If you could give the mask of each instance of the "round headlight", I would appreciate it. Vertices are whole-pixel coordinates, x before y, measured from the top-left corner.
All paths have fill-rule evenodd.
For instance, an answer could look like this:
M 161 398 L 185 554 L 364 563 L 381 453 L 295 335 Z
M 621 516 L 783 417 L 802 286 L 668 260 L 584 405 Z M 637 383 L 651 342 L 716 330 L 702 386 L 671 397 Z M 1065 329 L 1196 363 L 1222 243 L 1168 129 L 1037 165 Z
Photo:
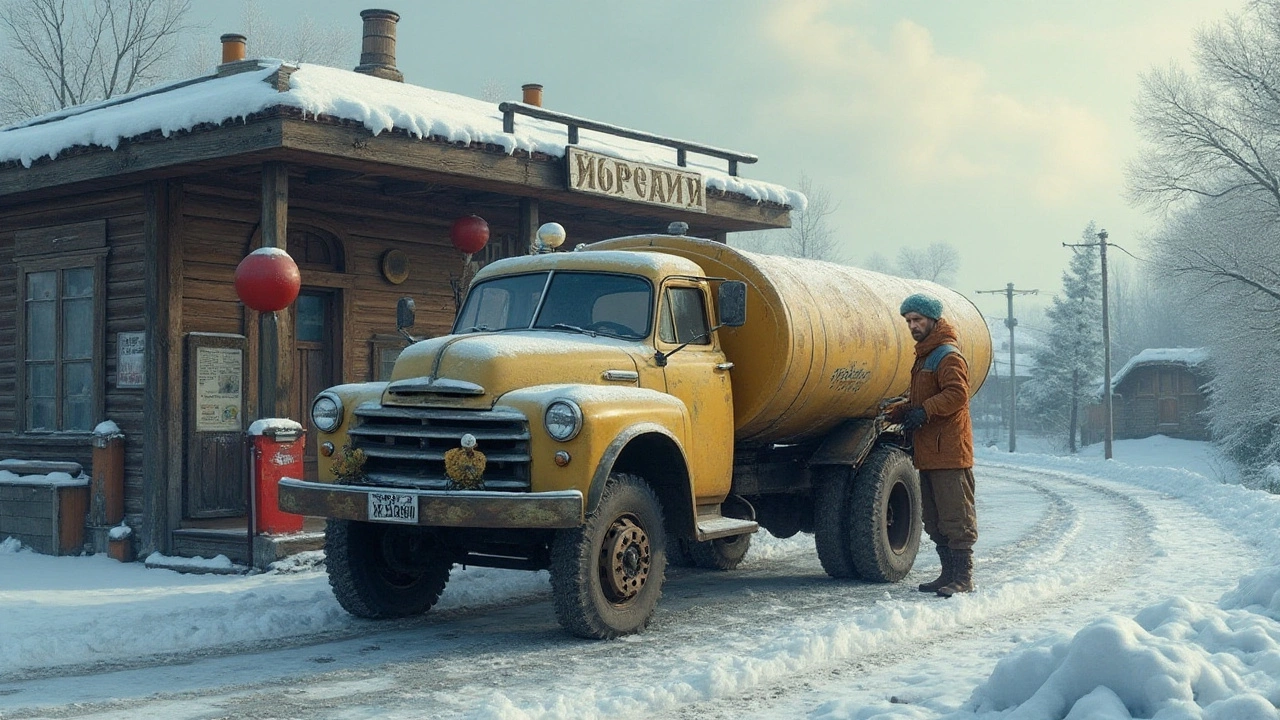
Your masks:
M 580 408 L 573 402 L 566 400 L 557 400 L 549 405 L 544 416 L 544 420 L 547 431 L 552 438 L 562 442 L 570 440 L 578 434 L 582 426 L 582 414 Z
M 317 396 L 311 407 L 311 419 L 314 426 L 322 432 L 332 432 L 340 425 L 343 415 L 343 408 L 341 400 L 335 395 L 327 392 Z

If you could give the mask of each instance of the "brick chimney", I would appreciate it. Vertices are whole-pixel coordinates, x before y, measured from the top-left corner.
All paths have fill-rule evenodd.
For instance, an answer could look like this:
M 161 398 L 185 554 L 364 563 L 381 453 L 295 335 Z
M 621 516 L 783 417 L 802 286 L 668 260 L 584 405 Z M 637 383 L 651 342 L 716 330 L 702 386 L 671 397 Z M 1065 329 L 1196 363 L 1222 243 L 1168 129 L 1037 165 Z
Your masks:
M 396 25 L 400 17 L 395 11 L 378 9 L 367 9 L 360 12 L 363 23 L 363 36 L 360 63 L 354 71 L 403 83 L 403 75 L 395 66 Z

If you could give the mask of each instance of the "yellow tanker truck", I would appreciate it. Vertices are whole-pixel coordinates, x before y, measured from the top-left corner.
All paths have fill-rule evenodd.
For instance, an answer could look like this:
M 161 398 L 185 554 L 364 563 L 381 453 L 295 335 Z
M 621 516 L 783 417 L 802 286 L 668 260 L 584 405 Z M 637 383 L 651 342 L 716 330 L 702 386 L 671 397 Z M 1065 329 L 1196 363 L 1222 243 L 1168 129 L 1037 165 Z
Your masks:
M 909 293 L 925 291 L 942 298 L 946 317 L 957 327 L 975 393 L 991 362 L 991 343 L 986 324 L 973 304 L 945 287 L 827 263 L 746 253 L 712 241 L 671 234 L 611 239 L 566 252 L 505 259 L 487 265 L 475 276 L 451 334 L 413 343 L 400 354 L 390 381 L 333 387 L 316 396 L 310 414 L 320 440 L 319 482 L 285 479 L 279 484 L 281 510 L 327 518 L 326 553 L 330 583 L 342 607 L 361 618 L 391 618 L 423 613 L 435 604 L 455 564 L 550 571 L 556 618 L 579 637 L 609 638 L 642 630 L 654 614 L 668 562 L 725 570 L 739 565 L 759 525 L 780 537 L 812 531 L 822 566 L 832 577 L 894 583 L 911 570 L 921 537 L 920 490 L 900 429 L 878 415 L 883 401 L 907 391 L 914 344 L 897 306 Z M 413 323 L 402 305 L 401 326 Z

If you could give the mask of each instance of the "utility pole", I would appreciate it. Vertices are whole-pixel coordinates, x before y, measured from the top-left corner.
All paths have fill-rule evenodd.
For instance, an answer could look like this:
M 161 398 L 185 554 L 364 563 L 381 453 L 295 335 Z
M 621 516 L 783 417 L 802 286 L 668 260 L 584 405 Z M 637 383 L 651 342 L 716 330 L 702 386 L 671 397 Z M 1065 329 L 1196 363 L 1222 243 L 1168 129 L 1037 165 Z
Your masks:
M 1010 334 L 1009 345 L 1009 361 L 1010 365 L 1009 378 L 1010 385 L 1009 444 L 1009 453 L 1016 452 L 1016 407 L 1017 393 L 1015 339 L 1015 328 L 1017 324 L 1013 309 L 1013 298 L 1015 294 L 1029 295 L 1038 293 L 1038 289 L 1028 290 L 1015 290 L 1014 283 L 1008 283 L 1004 290 L 997 290 L 975 291 L 980 294 L 991 294 L 1002 293 L 1006 295 L 1007 301 L 1007 316 L 1005 322 Z
M 1104 457 L 1108 460 L 1113 459 L 1113 438 L 1114 434 L 1113 415 L 1113 404 L 1111 364 L 1111 348 L 1109 326 L 1108 279 L 1107 252 L 1109 235 L 1105 229 L 1101 229 L 1096 235 L 1098 239 L 1097 246 L 1100 250 L 1102 322 L 1104 353 L 1104 412 L 1105 418 Z M 1073 244 L 1063 243 L 1064 247 L 1087 247 L 1093 244 Z
M 1102 320 L 1104 351 L 1104 402 L 1105 424 L 1104 453 L 1105 459 L 1110 460 L 1113 456 L 1113 423 L 1111 357 L 1111 350 L 1109 326 L 1108 279 L 1107 251 L 1108 243 L 1108 232 L 1103 228 L 1097 235 L 1099 242 L 1101 269 L 1103 315 Z

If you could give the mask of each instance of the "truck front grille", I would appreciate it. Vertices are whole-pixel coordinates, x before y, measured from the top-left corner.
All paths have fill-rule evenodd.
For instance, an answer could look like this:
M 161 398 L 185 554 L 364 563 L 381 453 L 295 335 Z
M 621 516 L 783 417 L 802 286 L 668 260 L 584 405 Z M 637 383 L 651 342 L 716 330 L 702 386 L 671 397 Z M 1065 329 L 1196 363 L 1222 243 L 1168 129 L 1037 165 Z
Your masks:
M 498 407 L 491 410 L 453 410 L 424 408 L 390 407 L 369 403 L 356 407 L 356 426 L 349 431 L 352 446 L 366 453 L 365 474 L 371 484 L 422 489 L 448 490 L 450 482 L 445 472 L 444 453 L 459 446 L 462 435 L 469 433 L 477 439 L 476 449 L 486 455 L 485 490 L 530 491 L 530 458 L 528 422 L 523 414 L 511 408 Z

